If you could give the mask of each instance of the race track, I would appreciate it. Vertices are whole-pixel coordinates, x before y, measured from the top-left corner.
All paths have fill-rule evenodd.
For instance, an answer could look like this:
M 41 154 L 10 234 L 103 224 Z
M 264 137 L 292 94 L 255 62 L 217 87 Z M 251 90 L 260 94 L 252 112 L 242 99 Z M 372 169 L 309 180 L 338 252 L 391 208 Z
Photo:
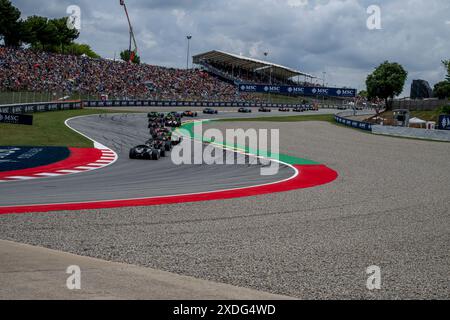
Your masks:
M 46 204 L 130 199 L 189 194 L 254 186 L 284 180 L 295 174 L 294 170 L 287 166 L 281 165 L 279 172 L 276 176 L 264 176 L 260 175 L 261 165 L 189 165 L 177 166 L 173 164 L 170 157 L 162 158 L 158 161 L 149 161 L 129 160 L 128 155 L 130 147 L 144 143 L 149 137 L 147 126 L 148 122 L 145 114 L 119 114 L 109 115 L 80 117 L 68 121 L 68 125 L 98 142 L 114 150 L 119 156 L 119 160 L 111 166 L 98 171 L 70 176 L 32 181 L 9 182 L 0 184 L 0 206 L 11 206 L 37 204 Z M 13 189 L 10 183 L 14 183 Z
M 341 176 L 333 183 L 313 188 L 239 199 L 145 207 L 139 207 L 0 216 L 0 234 L 2 239 L 25 243 L 106 260 L 138 265 L 214 281 L 305 299 L 449 299 L 450 250 L 450 211 L 449 198 L 450 164 L 448 160 L 450 144 L 375 136 L 367 133 L 322 122 L 275 123 L 263 122 L 214 123 L 217 128 L 280 128 L 281 152 L 318 161 L 338 171 Z M 82 177 L 94 184 L 97 176 L 88 173 L 62 181 L 55 179 L 45 180 L 45 187 L 36 185 L 42 193 L 45 189 L 56 195 L 71 187 L 69 182 L 80 183 Z M 382 290 L 368 291 L 366 268 L 374 265 L 381 267 Z M 235 183 L 233 174 L 245 174 L 250 179 L 260 179 L 245 168 L 231 168 L 228 175 L 218 174 L 220 183 Z M 20 195 L 1 186 L 1 193 L 10 192 L 11 199 L 5 197 L 1 200 L 17 203 L 17 198 L 25 199 L 33 194 Z M 112 139 L 114 148 L 137 137 L 128 132 L 126 138 Z M 123 175 L 118 175 L 115 182 L 133 188 L 132 180 Z M 88 131 L 97 131 L 93 124 L 83 121 L 72 124 L 82 126 Z M 27 191 L 25 184 L 13 182 L 9 188 Z M 195 183 L 212 183 L 209 177 L 202 179 L 192 173 Z M 115 168 L 130 171 L 125 160 Z M 90 195 L 79 187 L 71 190 L 84 196 Z M 114 165 L 100 174 L 113 174 Z M 110 187 L 96 192 L 103 196 Z M 123 194 L 112 186 L 111 192 Z M 164 166 L 162 162 L 148 166 Z M 99 140 L 109 139 L 101 134 Z M 122 130 L 120 123 L 116 129 Z

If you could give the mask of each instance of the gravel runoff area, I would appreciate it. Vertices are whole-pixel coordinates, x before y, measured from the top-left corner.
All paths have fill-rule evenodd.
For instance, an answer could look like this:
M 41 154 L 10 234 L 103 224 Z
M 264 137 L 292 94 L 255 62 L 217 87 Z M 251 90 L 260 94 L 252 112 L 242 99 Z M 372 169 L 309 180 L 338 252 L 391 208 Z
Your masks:
M 341 177 L 331 184 L 311 189 L 233 200 L 154 207 L 41 214 L 9 215 L 0 217 L 0 238 L 108 260 L 144 266 L 215 281 L 306 299 L 426 299 L 449 299 L 450 249 L 450 211 L 449 192 L 450 170 L 450 144 L 375 136 L 362 132 L 321 122 L 284 123 L 243 123 L 218 123 L 215 127 L 240 127 L 281 128 L 282 152 L 322 162 L 338 171 Z M 382 290 L 368 291 L 366 268 L 373 265 L 381 267 Z

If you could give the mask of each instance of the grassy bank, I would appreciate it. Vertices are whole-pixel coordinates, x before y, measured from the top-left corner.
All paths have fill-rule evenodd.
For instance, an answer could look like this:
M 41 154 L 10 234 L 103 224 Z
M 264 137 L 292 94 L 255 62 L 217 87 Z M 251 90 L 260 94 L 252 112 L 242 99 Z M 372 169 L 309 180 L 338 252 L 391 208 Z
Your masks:
M 66 127 L 64 123 L 67 119 L 78 116 L 109 113 L 114 113 L 113 111 L 95 110 L 74 110 L 34 113 L 33 126 L 16 125 L 0 123 L 0 146 L 51 146 L 84 147 L 92 147 L 93 143 L 89 140 Z

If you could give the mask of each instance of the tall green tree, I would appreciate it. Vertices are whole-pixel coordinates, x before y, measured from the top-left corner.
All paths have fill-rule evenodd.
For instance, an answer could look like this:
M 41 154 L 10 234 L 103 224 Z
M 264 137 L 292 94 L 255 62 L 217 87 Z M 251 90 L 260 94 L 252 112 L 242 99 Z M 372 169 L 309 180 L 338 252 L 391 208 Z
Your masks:
M 17 8 L 12 5 L 11 1 L 7 0 L 0 0 L 0 40 L 4 41 L 5 46 L 11 46 L 15 47 L 19 46 L 21 42 L 22 32 L 22 27 L 20 18 L 21 12 Z
M 71 29 L 67 27 L 67 17 L 56 19 L 49 19 L 39 16 L 29 16 L 23 23 L 23 28 L 24 32 L 23 41 L 32 45 L 33 48 L 51 51 L 53 52 L 64 53 L 66 47 L 73 43 L 74 40 L 78 38 L 79 32 L 75 29 Z
M 64 17 L 62 18 L 49 20 L 48 23 L 56 31 L 53 35 L 53 41 L 59 48 L 54 51 L 59 51 L 63 54 L 65 51 L 65 47 L 71 44 L 76 39 L 79 37 L 79 31 L 74 28 L 68 28 L 67 24 L 68 20 L 68 17 Z
M 368 96 L 368 92 L 365 90 L 361 90 L 358 94 L 358 96 L 365 98 L 369 97 Z
M 24 34 L 24 42 L 31 44 L 33 48 L 45 50 L 52 46 L 56 44 L 55 38 L 57 30 L 54 25 L 50 25 L 47 18 L 39 16 L 30 16 L 23 22 Z
M 84 55 L 85 55 L 91 58 L 100 58 L 100 57 L 97 53 L 93 51 L 89 45 L 85 44 L 72 43 L 65 48 L 66 53 L 79 56 Z
M 397 96 L 402 93 L 407 77 L 408 73 L 400 64 L 396 63 L 391 63 L 386 61 L 377 67 L 373 73 L 368 76 L 366 82 L 368 94 L 369 98 L 372 99 L 377 97 L 385 100 L 387 110 L 391 109 L 388 99 Z
M 450 98 L 450 82 L 448 81 L 444 81 L 437 83 L 434 87 L 433 92 L 434 96 L 439 98 L 440 99 Z
M 131 52 L 129 50 L 125 50 L 120 53 L 120 56 L 123 61 L 129 62 L 130 60 L 130 54 L 132 54 L 133 52 L 129 53 Z M 140 57 L 136 54 L 134 54 L 134 57 L 131 62 L 136 64 L 140 64 Z

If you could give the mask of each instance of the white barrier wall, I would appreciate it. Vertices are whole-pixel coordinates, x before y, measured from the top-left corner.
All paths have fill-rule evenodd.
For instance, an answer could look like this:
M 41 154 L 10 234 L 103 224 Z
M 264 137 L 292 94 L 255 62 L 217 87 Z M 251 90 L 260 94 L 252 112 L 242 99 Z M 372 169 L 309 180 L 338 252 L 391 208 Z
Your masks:
M 444 130 L 429 130 L 413 128 L 388 126 L 372 125 L 372 133 L 374 134 L 394 136 L 422 139 L 450 142 L 450 131 Z

